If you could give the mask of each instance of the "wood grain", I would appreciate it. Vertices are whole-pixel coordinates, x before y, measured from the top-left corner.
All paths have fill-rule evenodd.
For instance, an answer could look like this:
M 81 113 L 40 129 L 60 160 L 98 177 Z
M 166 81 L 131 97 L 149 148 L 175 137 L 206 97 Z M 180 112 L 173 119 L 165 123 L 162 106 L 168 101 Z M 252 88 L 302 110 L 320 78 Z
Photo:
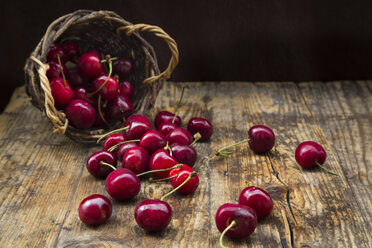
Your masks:
M 100 147 L 90 148 L 73 142 L 64 137 L 53 134 L 46 118 L 29 104 L 22 88 L 17 89 L 5 111 L 0 117 L 0 247 L 218 247 L 219 232 L 215 226 L 214 217 L 218 207 L 225 202 L 235 202 L 241 190 L 251 182 L 268 190 L 275 201 L 275 207 L 272 215 L 258 224 L 256 231 L 248 239 L 238 240 L 225 239 L 225 244 L 232 247 L 370 247 L 371 195 L 370 177 L 372 160 L 371 115 L 372 96 L 371 81 L 358 82 L 306 83 L 245 83 L 241 82 L 167 83 L 161 91 L 156 102 L 156 110 L 173 110 L 182 88 L 186 87 L 183 105 L 179 110 L 185 124 L 191 116 L 202 116 L 211 120 L 214 125 L 214 134 L 210 142 L 196 144 L 199 157 L 195 167 L 200 177 L 200 186 L 192 196 L 172 195 L 167 200 L 173 208 L 173 219 L 169 227 L 161 234 L 148 234 L 136 225 L 133 215 L 135 204 L 146 198 L 157 198 L 172 188 L 166 183 L 150 184 L 146 179 L 142 180 L 142 190 L 136 198 L 128 202 L 113 202 L 113 215 L 106 224 L 95 228 L 87 227 L 78 220 L 77 207 L 82 199 L 93 193 L 106 194 L 103 181 L 92 178 L 84 167 L 87 156 Z M 246 138 L 248 129 L 254 124 L 264 124 L 273 128 L 277 139 L 275 148 L 268 155 L 255 155 L 246 144 L 230 149 L 235 153 L 228 158 L 215 157 L 214 153 L 218 148 Z M 328 174 L 318 169 L 302 170 L 294 161 L 294 151 L 297 145 L 304 140 L 313 140 L 323 145 L 328 155 L 325 166 L 337 172 L 340 176 Z

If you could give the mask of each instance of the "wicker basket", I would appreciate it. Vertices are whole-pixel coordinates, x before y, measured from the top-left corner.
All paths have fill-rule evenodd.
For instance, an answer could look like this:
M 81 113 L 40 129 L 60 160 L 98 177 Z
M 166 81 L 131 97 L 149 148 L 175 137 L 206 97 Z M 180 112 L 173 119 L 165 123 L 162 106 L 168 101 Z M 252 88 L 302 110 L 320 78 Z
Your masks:
M 51 122 L 55 133 L 63 134 L 76 141 L 82 143 L 93 143 L 107 130 L 99 129 L 79 130 L 68 124 L 68 121 L 63 112 L 56 109 L 46 73 L 49 67 L 46 63 L 46 55 L 51 45 L 67 37 L 76 36 L 81 38 L 79 44 L 83 51 L 100 48 L 102 53 L 114 56 L 126 56 L 132 58 L 135 63 L 135 69 L 129 79 L 132 83 L 135 91 L 132 101 L 135 112 L 143 114 L 148 114 L 155 102 L 158 93 L 164 81 L 169 78 L 171 74 L 178 62 L 178 51 L 176 42 L 159 27 L 143 24 L 138 24 L 134 25 L 128 22 L 115 13 L 108 11 L 99 11 L 80 10 L 66 15 L 59 18 L 49 25 L 45 34 L 35 49 L 27 60 L 25 65 L 26 87 L 27 94 L 31 97 L 32 104 L 44 112 Z M 143 38 L 138 34 L 145 31 L 151 32 L 156 36 L 164 39 L 172 52 L 172 56 L 169 64 L 165 71 L 160 73 L 158 66 L 155 52 L 151 45 Z M 122 122 L 119 122 L 110 127 L 110 130 L 122 125 Z

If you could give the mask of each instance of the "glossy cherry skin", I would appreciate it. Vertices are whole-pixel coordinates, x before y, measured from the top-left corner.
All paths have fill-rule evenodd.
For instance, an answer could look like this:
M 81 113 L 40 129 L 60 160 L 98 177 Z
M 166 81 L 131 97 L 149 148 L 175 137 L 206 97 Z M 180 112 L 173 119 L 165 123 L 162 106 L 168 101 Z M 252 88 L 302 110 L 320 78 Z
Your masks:
M 189 145 L 192 143 L 193 139 L 191 135 L 186 129 L 182 128 L 176 128 L 170 133 L 169 134 L 167 137 L 169 144 L 172 144 L 177 143 L 185 145 Z
M 121 145 L 117 148 L 117 157 L 119 161 L 122 161 L 122 159 L 124 155 L 130 148 L 136 147 L 140 146 L 137 143 L 133 142 L 128 142 L 130 143 L 126 143 Z
M 120 95 L 128 97 L 129 99 L 132 98 L 132 97 L 134 93 L 134 89 L 132 85 L 129 81 L 121 81 L 119 84 L 119 93 Z
M 167 122 L 164 122 L 158 126 L 157 129 L 162 135 L 167 136 L 175 129 L 179 127 L 176 124 Z
M 265 153 L 270 151 L 274 145 L 275 143 L 275 137 L 274 133 L 269 127 L 262 125 L 255 125 L 250 128 L 248 132 L 249 138 L 250 139 L 249 144 L 250 148 L 256 153 Z
M 197 159 L 197 154 L 196 150 L 192 147 L 188 145 L 184 145 L 176 143 L 171 145 L 172 157 L 174 158 L 180 163 L 186 164 L 190 166 L 191 167 L 193 167 Z
M 232 238 L 243 238 L 247 237 L 252 233 L 253 233 L 257 225 L 257 217 L 255 211 L 250 207 L 237 204 L 226 203 L 219 207 L 216 214 L 215 219 L 216 225 L 218 230 L 222 233 L 231 223 L 234 219 L 238 224 L 227 231 L 225 235 Z
M 118 75 L 120 80 L 125 79 L 130 75 L 133 70 L 134 66 L 132 60 L 126 57 L 119 57 L 117 60 L 113 61 L 113 72 Z
M 174 166 L 179 163 L 174 159 L 174 158 L 170 156 L 168 151 L 164 149 L 161 149 L 157 151 L 150 157 L 149 164 L 149 170 L 153 170 L 166 169 L 170 168 Z M 152 174 L 158 178 L 165 178 L 169 176 L 169 171 L 164 171 L 162 172 L 153 172 Z
M 50 84 L 51 92 L 55 102 L 55 105 L 61 107 L 67 105 L 73 98 L 73 91 L 66 80 L 65 82 L 64 80 L 65 79 L 58 77 L 51 79 Z
M 115 154 L 111 152 L 103 150 L 101 150 L 90 155 L 87 160 L 86 165 L 86 167 L 89 173 L 94 176 L 98 178 L 104 178 L 108 176 L 113 170 L 112 168 L 106 165 L 102 164 L 101 165 L 101 161 L 109 164 L 115 167 L 117 166 L 117 162 Z
M 88 79 L 84 77 L 79 74 L 77 69 L 75 68 L 70 68 L 72 69 L 67 69 L 67 73 L 66 76 L 72 87 L 83 86 L 88 84 L 89 82 L 89 80 Z
M 159 125 L 165 122 L 172 123 L 173 117 L 174 119 L 174 114 L 168 111 L 160 111 L 156 116 L 154 122 L 156 128 L 158 129 Z M 173 123 L 177 126 L 180 126 L 182 122 L 181 118 L 178 115 Z
M 116 79 L 115 79 L 107 74 L 104 73 L 99 76 L 93 80 L 92 85 L 92 91 L 95 92 L 102 86 L 102 87 L 98 92 L 97 94 L 101 95 L 103 99 L 107 100 L 111 100 L 115 99 L 118 95 L 119 86 Z M 101 85 L 105 84 L 104 85 L 104 86 Z
M 74 99 L 65 107 L 64 112 L 70 123 L 75 127 L 79 129 L 87 129 L 91 127 L 95 121 L 96 112 L 92 106 L 91 106 L 86 102 L 82 100 L 78 99 Z
M 166 138 L 159 132 L 155 130 L 149 130 L 143 135 L 139 143 L 139 146 L 143 147 L 150 155 L 157 151 L 158 150 L 165 147 L 166 145 Z
M 103 72 L 104 72 L 104 68 L 99 55 L 97 52 L 88 52 L 79 57 L 78 62 L 77 64 L 79 73 L 83 76 L 90 78 L 94 78 L 98 76 Z
M 53 44 L 50 48 L 47 54 L 47 60 L 48 62 L 52 61 L 56 61 L 58 64 L 58 55 L 60 58 L 62 63 L 66 61 L 66 57 L 61 45 L 57 44 Z
M 255 210 L 258 220 L 261 220 L 269 216 L 273 209 L 273 202 L 271 196 L 264 190 L 258 187 L 253 186 L 249 186 L 242 190 L 242 191 L 239 197 L 239 204 L 242 205 L 247 206 Z
M 139 139 L 148 131 L 152 129 L 152 125 L 150 121 L 146 116 L 137 114 L 133 114 L 127 118 L 124 124 L 125 127 L 129 126 L 129 127 L 126 131 L 126 135 L 128 139 L 128 140 Z
M 110 217 L 112 213 L 112 204 L 110 200 L 105 196 L 98 194 L 93 194 L 93 195 L 86 197 L 80 204 L 78 210 L 79 217 L 82 222 L 87 225 L 94 226 L 96 226 L 102 224 L 107 221 Z
M 122 164 L 123 168 L 126 168 L 132 171 L 133 173 L 138 174 L 144 172 L 148 170 L 148 167 L 149 155 L 145 149 L 141 147 L 134 147 L 127 150 L 122 159 Z
M 128 98 L 124 96 L 118 95 L 116 98 L 108 103 L 107 108 L 108 113 L 112 119 L 118 120 L 127 117 L 133 113 L 133 107 L 132 103 Z
M 176 176 L 176 178 L 174 178 L 170 179 L 171 185 L 175 188 L 182 184 L 189 176 L 194 170 L 190 167 L 189 166 L 184 164 L 181 168 L 174 169 L 169 172 L 169 177 Z M 198 175 L 195 175 L 185 184 L 180 188 L 177 191 L 178 193 L 183 194 L 190 194 L 194 192 L 198 187 L 199 183 L 199 180 Z
M 210 121 L 204 118 L 198 117 L 194 117 L 189 120 L 187 128 L 189 132 L 193 135 L 197 133 L 200 133 L 201 137 L 199 140 L 200 141 L 205 141 L 209 140 L 213 133 L 213 126 Z
M 80 56 L 80 49 L 79 45 L 72 41 L 65 41 L 61 46 L 62 49 L 66 58 L 66 60 L 73 61 L 78 57 Z
M 105 140 L 103 146 L 104 150 L 107 150 L 113 146 L 121 142 L 123 142 L 127 140 L 125 134 L 121 133 L 116 133 L 109 135 Z
M 298 164 L 304 168 L 310 168 L 316 165 L 316 161 L 317 162 L 322 165 L 325 161 L 327 156 L 325 151 L 323 147 L 317 143 L 312 141 L 305 141 L 298 145 L 295 152 L 295 158 Z
M 56 77 L 63 77 L 62 74 L 62 70 L 64 74 L 67 75 L 67 70 L 64 64 L 59 65 L 58 61 L 51 61 L 47 64 L 49 65 L 49 69 L 47 70 L 46 74 L 49 80 Z
M 137 195 L 141 189 L 141 185 L 139 180 L 137 176 L 131 171 L 125 168 L 120 168 L 110 173 L 106 179 L 105 188 L 109 195 L 113 198 L 117 200 L 121 200 L 122 201 L 127 200 Z
M 91 106 L 95 107 L 97 104 L 97 98 L 94 96 L 88 96 L 89 92 L 90 93 L 87 87 L 83 86 L 79 86 L 74 89 L 74 94 L 73 98 L 76 99 L 80 99 L 85 101 L 91 105 Z
M 148 199 L 139 203 L 136 207 L 134 213 L 135 219 L 139 226 L 148 231 L 153 232 L 157 232 L 162 230 L 166 228 L 169 224 L 172 218 L 172 209 L 167 202 L 155 199 Z

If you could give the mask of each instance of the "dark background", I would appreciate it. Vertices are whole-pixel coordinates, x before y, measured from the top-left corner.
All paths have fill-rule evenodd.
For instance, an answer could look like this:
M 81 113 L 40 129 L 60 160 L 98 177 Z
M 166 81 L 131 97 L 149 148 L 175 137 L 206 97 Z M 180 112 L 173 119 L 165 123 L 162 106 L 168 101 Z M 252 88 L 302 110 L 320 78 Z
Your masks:
M 166 0 L 151 1 L 139 0 L 127 1 L 121 0 L 43 1 L 39 0 L 27 1 L 13 1 L 2 1 L 0 20 L 1 32 L 0 111 L 2 111 L 9 99 L 13 90 L 24 83 L 23 66 L 26 58 L 38 43 L 49 24 L 58 17 L 78 9 L 113 10 L 131 23 L 146 23 L 160 26 L 178 42 L 180 53 L 180 63 L 171 79 L 175 81 L 293 81 L 359 79 L 372 79 L 372 1 L 328 0 L 299 1 L 281 0 L 270 1 L 260 0 L 190 0 L 186 1 Z M 158 40 L 155 45 L 161 68 L 165 68 L 170 55 L 165 45 Z

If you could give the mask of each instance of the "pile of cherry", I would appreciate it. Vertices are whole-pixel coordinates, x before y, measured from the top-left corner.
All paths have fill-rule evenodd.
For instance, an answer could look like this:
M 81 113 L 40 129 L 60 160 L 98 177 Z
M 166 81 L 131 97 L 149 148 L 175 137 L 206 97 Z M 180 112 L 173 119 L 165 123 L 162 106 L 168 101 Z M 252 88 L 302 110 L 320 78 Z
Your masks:
M 127 80 L 133 71 L 134 65 L 133 61 L 129 58 L 122 56 L 123 57 L 111 58 L 108 54 L 104 57 L 100 55 L 97 51 L 91 51 L 81 54 L 81 49 L 77 43 L 68 39 L 67 41 L 52 45 L 47 54 L 47 61 L 49 68 L 46 73 L 50 83 L 51 92 L 55 102 L 56 107 L 63 110 L 70 123 L 75 127 L 79 129 L 88 129 L 92 127 L 101 127 L 106 126 L 110 123 L 127 117 L 133 113 L 133 106 L 131 100 L 134 92 L 132 84 Z

